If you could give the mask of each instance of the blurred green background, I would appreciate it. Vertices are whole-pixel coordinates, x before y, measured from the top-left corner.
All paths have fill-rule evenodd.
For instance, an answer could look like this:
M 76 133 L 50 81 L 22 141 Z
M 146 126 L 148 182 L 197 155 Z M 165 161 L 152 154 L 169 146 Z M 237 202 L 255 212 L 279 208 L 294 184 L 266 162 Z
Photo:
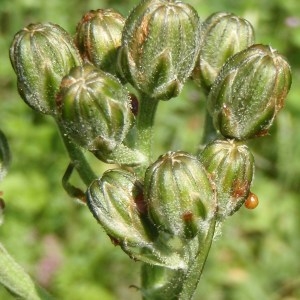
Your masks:
M 16 89 L 16 79 L 8 59 L 8 49 L 15 33 L 30 23 L 51 21 L 59 24 L 73 34 L 82 14 L 91 9 L 113 7 L 126 16 L 138 0 L 70 0 L 66 1 L 56 0 L 47 1 L 35 0 L 0 0 L 0 127 L 7 136 L 12 153 L 12 162 L 8 175 L 0 185 L 6 204 L 4 223 L 0 228 L 0 241 L 33 278 L 52 293 L 56 299 L 88 300 L 114 300 L 141 299 L 135 286 L 139 285 L 139 263 L 131 261 L 119 248 L 113 245 L 87 209 L 68 197 L 61 186 L 61 178 L 69 161 L 54 124 L 51 118 L 38 116 L 21 101 Z M 292 66 L 293 84 L 284 110 L 280 113 L 271 135 L 248 143 L 255 154 L 257 169 L 252 191 L 260 198 L 260 206 L 251 212 L 243 208 L 223 225 L 222 231 L 212 247 L 204 273 L 194 299 L 213 300 L 295 300 L 300 298 L 300 102 L 300 4 L 298 0 L 250 0 L 246 1 L 224 0 L 189 0 L 203 20 L 215 11 L 229 11 L 246 18 L 252 23 L 256 31 L 256 42 L 269 44 L 285 55 Z M 155 148 L 155 156 L 169 149 L 194 151 L 201 136 L 204 111 L 203 96 L 193 83 L 188 83 L 179 98 L 161 104 L 157 116 Z M 0 285 L 0 299 L 13 299 L 4 288 Z M 99 165 L 99 176 L 104 167 Z

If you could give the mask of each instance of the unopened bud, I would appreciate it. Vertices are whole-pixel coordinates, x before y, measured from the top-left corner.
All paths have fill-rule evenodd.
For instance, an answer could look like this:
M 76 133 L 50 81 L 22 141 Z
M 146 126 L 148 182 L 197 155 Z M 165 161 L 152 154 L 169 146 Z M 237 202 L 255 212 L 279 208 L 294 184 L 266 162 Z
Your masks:
M 119 64 L 120 72 L 136 89 L 153 98 L 160 100 L 167 100 L 178 95 L 182 88 L 184 83 L 191 73 L 195 65 L 200 45 L 200 23 L 198 15 L 194 8 L 180 1 L 150 0 L 146 0 L 141 2 L 130 14 L 125 23 L 122 39 L 122 44 L 119 55 Z
M 254 175 L 254 159 L 252 154 L 246 145 L 242 144 L 233 140 L 216 140 L 207 145 L 199 156 L 200 161 L 202 162 L 214 182 L 217 193 L 218 213 L 219 218 L 223 219 L 237 211 L 245 201 L 249 194 L 251 185 Z
M 100 9 L 96 10 L 91 10 L 83 16 L 77 27 L 76 43 L 83 58 L 89 61 L 97 67 L 104 71 L 115 75 L 116 71 L 117 51 L 121 44 L 121 36 L 125 20 L 123 16 L 116 11 L 111 9 Z
M 133 174 L 127 171 L 119 169 L 113 169 L 105 172 L 101 178 L 94 181 L 87 190 L 87 203 L 94 216 L 102 226 L 106 232 L 116 243 L 121 245 L 138 246 L 142 248 L 151 242 L 150 236 L 153 229 L 147 220 L 148 217 L 146 203 L 144 202 L 142 185 Z
M 93 66 L 87 64 L 82 67 L 77 67 L 72 69 L 69 75 L 63 78 L 57 100 L 59 119 L 72 139 L 84 148 L 96 154 L 101 159 L 105 159 L 105 156 L 113 151 L 118 145 L 122 143 L 131 127 L 134 117 L 131 111 L 129 95 L 125 87 L 114 76 L 100 70 Z
M 16 34 L 10 48 L 10 57 L 11 63 L 17 76 L 18 91 L 23 99 L 30 107 L 39 112 L 46 114 L 55 115 L 56 113 L 55 97 L 60 85 L 62 78 L 69 73 L 70 69 L 75 66 L 81 65 L 81 59 L 78 51 L 73 43 L 72 39 L 66 31 L 59 26 L 51 23 L 39 24 L 31 24 L 20 31 Z
M 214 214 L 216 206 L 214 191 L 208 175 L 205 169 L 202 165 L 196 158 L 189 154 L 184 152 L 168 152 L 162 156 L 147 169 L 145 176 L 145 199 L 147 200 L 150 218 L 159 229 L 167 232 L 172 235 L 187 239 L 191 238 L 207 229 L 207 224 Z
M 221 12 L 213 14 L 205 20 L 201 28 L 201 45 L 198 62 L 193 72 L 193 79 L 200 85 L 209 90 L 217 76 L 221 68 L 227 59 L 238 52 L 245 49 L 254 43 L 254 31 L 252 25 L 246 20 L 231 13 Z
M 215 127 L 225 137 L 243 140 L 259 136 L 266 135 L 277 114 L 283 106 L 291 85 L 291 70 L 289 65 L 283 56 L 269 46 L 256 44 L 238 53 L 229 59 L 223 67 L 220 72 L 212 87 L 208 97 L 208 108 L 212 116 Z

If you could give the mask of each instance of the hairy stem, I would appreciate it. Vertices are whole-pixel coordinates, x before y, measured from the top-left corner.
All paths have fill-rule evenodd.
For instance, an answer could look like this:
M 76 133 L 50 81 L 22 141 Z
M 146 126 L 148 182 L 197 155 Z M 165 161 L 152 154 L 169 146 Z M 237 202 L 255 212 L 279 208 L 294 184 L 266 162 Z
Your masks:
M 202 140 L 201 143 L 203 145 L 205 145 L 212 141 L 217 137 L 217 133 L 215 129 L 213 124 L 213 120 L 211 116 L 207 110 L 206 109 L 205 122 L 204 127 Z
M 87 161 L 80 147 L 73 142 L 71 140 L 68 136 L 63 127 L 59 122 L 57 122 L 60 133 L 65 146 L 72 164 L 75 168 L 83 182 L 88 186 L 89 186 L 92 181 L 98 177 L 96 175 Z
M 145 163 L 144 163 L 135 169 L 136 173 L 140 176 L 143 177 L 145 170 L 151 162 L 152 156 L 152 150 L 151 145 L 152 147 L 153 131 L 153 127 L 157 106 L 159 101 L 151 98 L 145 94 L 141 94 L 139 103 L 139 107 L 136 126 L 137 132 L 137 136 L 135 144 L 135 149 L 139 150 L 146 158 Z
M 198 243 L 188 242 L 192 248 L 195 247 L 194 251 L 188 247 L 186 247 L 187 251 L 187 255 L 191 255 L 187 269 L 170 269 L 162 267 L 145 264 L 142 265 L 142 288 L 141 290 L 144 300 L 189 300 L 193 297 L 203 271 L 212 243 L 216 224 L 216 220 L 212 219 L 207 233 L 202 240 L 201 238 Z

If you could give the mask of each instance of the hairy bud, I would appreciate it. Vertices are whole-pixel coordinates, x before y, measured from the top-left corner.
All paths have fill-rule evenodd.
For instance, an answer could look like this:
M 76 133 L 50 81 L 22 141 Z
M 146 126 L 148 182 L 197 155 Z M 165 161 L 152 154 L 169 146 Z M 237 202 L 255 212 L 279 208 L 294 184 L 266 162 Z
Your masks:
M 120 50 L 119 61 L 120 72 L 136 89 L 153 98 L 160 100 L 167 100 L 178 95 L 182 88 L 185 81 L 190 75 L 194 67 L 199 50 L 200 42 L 200 22 L 197 12 L 190 6 L 180 1 L 150 0 L 146 0 L 141 2 L 131 13 L 125 23 L 122 40 L 122 46 Z
M 105 172 L 101 178 L 94 181 L 87 190 L 87 203 L 94 216 L 113 240 L 122 246 L 124 244 L 142 247 L 150 243 L 151 228 L 146 226 L 151 226 L 147 219 L 147 209 L 143 197 L 143 190 L 141 184 L 132 173 L 121 169 L 113 169 Z
M 203 166 L 195 157 L 184 152 L 168 152 L 162 156 L 147 169 L 145 176 L 145 199 L 147 200 L 150 218 L 158 228 L 176 236 L 183 238 L 192 238 L 200 232 L 206 229 L 206 225 L 214 214 L 214 210 L 216 205 L 214 191 L 210 180 Z
M 57 98 L 58 111 L 61 122 L 72 139 L 78 144 L 92 152 L 101 159 L 105 159 L 105 156 L 114 150 L 125 138 L 132 125 L 133 117 L 130 107 L 130 101 L 128 92 L 118 80 L 114 76 L 104 72 L 90 65 L 86 65 L 72 69 L 69 75 L 63 78 L 60 91 Z
M 269 46 L 256 44 L 238 53 L 229 59 L 223 67 L 220 72 L 212 87 L 208 97 L 208 107 L 213 119 L 214 124 L 217 130 L 225 137 L 243 140 L 267 134 L 268 130 L 272 124 L 278 112 L 283 106 L 291 85 L 291 70 L 289 65 L 283 56 Z
M 97 67 L 105 71 L 115 75 L 116 73 L 116 69 L 117 51 L 121 44 L 121 39 L 122 31 L 125 21 L 124 17 L 113 9 L 99 9 L 97 10 L 91 10 L 83 16 L 77 27 L 76 43 L 83 58 L 89 61 Z
M 56 111 L 55 97 L 60 85 L 62 78 L 69 73 L 70 69 L 75 66 L 81 65 L 81 59 L 78 51 L 73 43 L 72 39 L 66 31 L 59 26 L 51 23 L 43 24 L 39 23 L 29 25 L 16 34 L 10 48 L 10 60 L 17 77 L 18 89 L 20 94 L 23 99 L 30 107 L 39 112 L 46 114 L 55 115 Z
M 246 20 L 233 14 L 224 12 L 219 12 L 213 14 L 205 20 L 201 28 L 201 45 L 198 62 L 193 72 L 193 79 L 200 85 L 209 90 L 217 76 L 221 68 L 227 59 L 238 52 L 245 49 L 254 43 L 254 31 L 252 25 Z
M 246 200 L 250 192 L 250 188 L 254 175 L 254 159 L 252 154 L 246 145 L 240 143 L 233 140 L 216 140 L 207 145 L 200 155 L 199 158 L 212 178 L 214 182 L 217 193 L 218 211 L 218 215 L 220 219 L 223 219 L 237 211 Z

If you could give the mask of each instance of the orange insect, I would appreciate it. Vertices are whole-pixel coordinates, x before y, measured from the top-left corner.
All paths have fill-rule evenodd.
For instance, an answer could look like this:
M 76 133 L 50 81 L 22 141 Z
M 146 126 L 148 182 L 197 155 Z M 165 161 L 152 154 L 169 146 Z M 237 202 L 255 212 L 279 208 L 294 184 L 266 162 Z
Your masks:
M 259 202 L 258 198 L 254 193 L 250 192 L 244 204 L 247 209 L 254 209 L 258 206 Z

